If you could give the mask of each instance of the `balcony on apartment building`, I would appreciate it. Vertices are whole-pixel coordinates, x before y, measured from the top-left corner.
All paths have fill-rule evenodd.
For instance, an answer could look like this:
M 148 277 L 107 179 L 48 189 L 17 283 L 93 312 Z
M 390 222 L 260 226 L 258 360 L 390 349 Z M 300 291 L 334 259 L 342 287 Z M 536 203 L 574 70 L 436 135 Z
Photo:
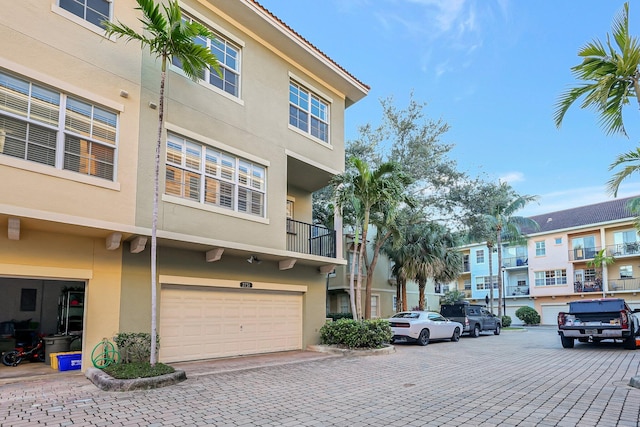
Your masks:
M 640 242 L 628 242 L 619 244 L 609 245 L 606 247 L 608 255 L 615 257 L 636 256 L 640 256 Z
M 603 290 L 602 283 L 602 279 L 596 279 L 594 280 L 585 280 L 584 282 L 578 281 L 574 281 L 574 292 L 579 293 L 602 292 Z
M 516 257 L 512 257 L 502 258 L 503 267 L 511 269 L 524 268 L 528 267 L 528 256 L 518 256 Z
M 287 250 L 300 253 L 332 258 L 336 258 L 336 232 L 323 226 L 305 223 L 291 219 L 287 219 Z
M 601 248 L 599 247 L 577 247 L 569 250 L 569 261 L 582 261 L 594 259 L 597 254 Z
M 612 279 L 608 281 L 608 290 L 612 292 L 627 291 L 640 291 L 640 278 L 627 277 L 627 278 Z
M 530 287 L 521 285 L 522 286 L 506 286 L 505 291 L 505 296 L 508 297 L 528 296 L 530 292 L 529 293 L 529 288 Z

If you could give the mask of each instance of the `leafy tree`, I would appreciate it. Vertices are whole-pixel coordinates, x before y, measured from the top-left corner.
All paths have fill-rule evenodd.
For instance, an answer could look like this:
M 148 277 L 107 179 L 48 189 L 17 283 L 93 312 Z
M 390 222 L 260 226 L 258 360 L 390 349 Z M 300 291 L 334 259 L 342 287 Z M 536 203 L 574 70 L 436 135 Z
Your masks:
M 629 35 L 629 5 L 626 1 L 622 10 L 614 19 L 611 35 L 607 34 L 606 47 L 600 40 L 596 39 L 588 43 L 578 51 L 578 55 L 583 58 L 582 63 L 571 68 L 573 75 L 579 80 L 587 82 L 579 86 L 569 89 L 562 94 L 556 104 L 554 119 L 556 126 L 560 126 L 569 107 L 577 100 L 584 97 L 581 108 L 592 108 L 598 113 L 600 123 L 607 134 L 620 133 L 626 136 L 622 113 L 623 107 L 630 103 L 629 99 L 635 97 L 640 106 L 640 45 L 637 38 Z
M 140 20 L 144 33 L 140 33 L 119 21 L 115 22 L 103 21 L 106 37 L 124 38 L 128 41 L 137 41 L 161 62 L 161 71 L 158 113 L 157 140 L 156 144 L 151 249 L 151 347 L 150 364 L 156 365 L 156 346 L 157 328 L 156 324 L 157 236 L 160 158 L 164 113 L 165 86 L 167 65 L 173 57 L 179 61 L 185 74 L 194 81 L 198 80 L 206 68 L 213 68 L 221 77 L 221 71 L 216 56 L 206 47 L 196 41 L 197 37 L 213 39 L 216 37 L 200 23 L 183 20 L 178 0 L 172 0 L 160 10 L 160 6 L 153 0 L 136 0 L 138 4 L 137 10 L 141 11 L 143 16 Z

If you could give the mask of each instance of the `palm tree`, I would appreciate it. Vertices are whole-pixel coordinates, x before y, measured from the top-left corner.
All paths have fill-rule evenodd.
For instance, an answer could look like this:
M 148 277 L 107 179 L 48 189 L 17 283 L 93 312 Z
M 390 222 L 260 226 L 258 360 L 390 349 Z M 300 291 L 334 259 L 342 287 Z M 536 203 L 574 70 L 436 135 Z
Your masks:
M 612 178 L 608 181 L 607 186 L 610 193 L 616 198 L 621 182 L 632 174 L 640 172 L 640 148 L 635 148 L 637 149 L 619 155 L 609 167 L 609 171 L 611 171 L 619 166 L 625 165 L 623 169 L 615 173 Z
M 629 98 L 635 97 L 640 106 L 640 45 L 637 38 L 629 35 L 629 6 L 627 1 L 620 13 L 615 17 L 612 27 L 612 35 L 607 34 L 606 46 L 596 38 L 579 50 L 578 55 L 584 58 L 582 63 L 571 68 L 573 75 L 579 80 L 587 82 L 580 86 L 569 89 L 561 95 L 555 106 L 554 119 L 556 126 L 560 127 L 566 112 L 573 103 L 580 98 L 585 97 L 580 108 L 593 108 L 599 115 L 599 121 L 607 134 L 620 133 L 627 136 L 623 121 L 622 108 L 630 102 Z
M 140 20 L 143 27 L 143 34 L 139 33 L 119 21 L 116 23 L 107 21 L 103 22 L 107 37 L 124 38 L 128 41 L 136 41 L 140 43 L 143 49 L 148 48 L 150 54 L 161 60 L 161 71 L 158 116 L 157 138 L 155 156 L 155 170 L 151 246 L 151 348 L 150 365 L 156 365 L 156 339 L 157 335 L 156 318 L 157 223 L 158 219 L 159 179 L 161 145 L 164 120 L 164 96 L 167 65 L 173 58 L 179 61 L 185 74 L 194 81 L 198 80 L 206 68 L 210 67 L 222 76 L 216 56 L 205 46 L 196 43 L 196 37 L 215 39 L 214 35 L 205 27 L 199 23 L 184 20 L 177 0 L 169 1 L 168 5 L 162 5 L 163 13 L 154 0 L 136 0 L 138 4 L 137 10 L 141 11 L 143 16 Z
M 382 212 L 382 209 L 393 209 L 395 205 L 391 202 L 404 199 L 404 191 L 409 180 L 401 171 L 398 165 L 392 162 L 383 163 L 372 171 L 366 162 L 357 158 L 352 158 L 349 163 L 351 167 L 343 174 L 334 177 L 333 181 L 336 203 L 339 209 L 351 204 L 358 213 L 357 222 L 361 224 L 361 242 L 358 249 L 357 260 L 358 266 L 365 266 L 365 261 L 368 232 L 372 213 Z M 367 280 L 365 292 L 365 309 L 364 318 L 371 318 L 371 283 Z M 361 274 L 357 274 L 356 296 L 360 294 L 362 286 Z
M 615 257 L 606 255 L 606 249 L 604 248 L 599 250 L 592 260 L 589 261 L 585 264 L 589 267 L 592 267 L 596 269 L 596 281 L 600 281 L 602 287 L 603 299 L 605 296 L 605 288 L 602 282 L 603 276 L 603 268 L 612 265 L 616 262 Z
M 538 224 L 533 220 L 529 218 L 513 215 L 519 210 L 523 208 L 527 203 L 538 200 L 538 196 L 523 195 L 525 196 L 516 195 L 507 183 L 500 183 L 505 195 L 510 194 L 512 198 L 506 199 L 501 203 L 497 203 L 489 214 L 485 214 L 485 218 L 490 228 L 495 232 L 495 239 L 498 255 L 498 265 L 500 269 L 502 265 L 502 243 L 503 239 L 513 242 L 519 242 L 525 237 L 522 231 L 525 228 L 534 230 L 538 228 Z M 502 277 L 498 273 L 498 317 L 501 318 L 502 314 L 502 306 L 503 292 Z

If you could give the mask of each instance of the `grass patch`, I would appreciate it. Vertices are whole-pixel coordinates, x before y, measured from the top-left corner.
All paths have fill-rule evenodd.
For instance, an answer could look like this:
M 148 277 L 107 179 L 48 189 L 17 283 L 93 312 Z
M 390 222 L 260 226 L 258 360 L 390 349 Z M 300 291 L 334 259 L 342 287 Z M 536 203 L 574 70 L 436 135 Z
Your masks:
M 503 331 L 508 330 L 522 330 L 526 329 L 524 327 L 520 327 L 516 326 L 517 327 L 510 326 L 512 327 L 503 327 L 502 329 Z
M 173 367 L 158 362 L 153 368 L 149 362 L 131 362 L 133 363 L 128 363 L 112 365 L 104 369 L 104 372 L 117 379 L 125 379 L 148 378 L 168 374 L 175 372 Z

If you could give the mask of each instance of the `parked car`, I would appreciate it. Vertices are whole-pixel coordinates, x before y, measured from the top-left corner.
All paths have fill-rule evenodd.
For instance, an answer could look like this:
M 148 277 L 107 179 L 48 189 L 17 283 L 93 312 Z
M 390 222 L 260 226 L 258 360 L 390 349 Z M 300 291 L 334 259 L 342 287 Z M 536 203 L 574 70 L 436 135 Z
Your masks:
M 449 339 L 454 342 L 459 341 L 460 335 L 463 329 L 463 325 L 458 322 L 451 321 L 436 312 L 420 311 L 408 311 L 397 313 L 388 320 L 390 324 L 393 335 L 391 343 L 398 341 L 417 342 L 420 346 L 425 346 L 432 340 Z
M 463 333 L 467 333 L 472 337 L 478 337 L 482 331 L 493 331 L 494 335 L 499 335 L 501 331 L 501 320 L 492 313 L 487 310 L 485 306 L 473 304 L 466 301 L 452 304 L 443 304 L 440 311 L 441 315 L 452 320 L 463 324 Z

